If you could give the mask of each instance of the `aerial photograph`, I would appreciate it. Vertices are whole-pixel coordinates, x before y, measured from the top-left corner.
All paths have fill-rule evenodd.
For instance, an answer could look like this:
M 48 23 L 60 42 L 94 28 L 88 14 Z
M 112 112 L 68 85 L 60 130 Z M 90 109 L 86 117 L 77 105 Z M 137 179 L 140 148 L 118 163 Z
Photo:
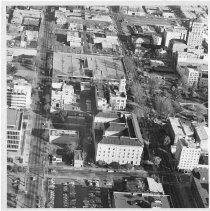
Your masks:
M 72 5 L 70 0 L 69 4 L 51 5 L 31 5 L 5 4 L 5 20 L 6 40 L 5 59 L 6 82 L 5 123 L 6 127 L 5 164 L 5 195 L 7 195 L 5 202 L 7 208 L 209 208 L 208 118 L 208 6 L 204 4 L 196 4 L 177 2 L 177 5 L 158 4 L 148 5 L 142 3 L 123 5 Z

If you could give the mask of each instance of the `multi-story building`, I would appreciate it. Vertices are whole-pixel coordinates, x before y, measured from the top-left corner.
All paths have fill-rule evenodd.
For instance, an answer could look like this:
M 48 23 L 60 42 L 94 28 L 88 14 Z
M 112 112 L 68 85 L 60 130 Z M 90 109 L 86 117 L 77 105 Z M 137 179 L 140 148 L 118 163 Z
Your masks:
M 195 134 L 194 135 L 196 142 L 200 143 L 201 153 L 205 155 L 208 155 L 208 127 L 201 125 L 197 125 L 193 124 L 192 123 Z
M 31 94 L 32 88 L 30 84 L 21 82 L 20 83 L 18 82 L 16 83 L 14 82 L 7 85 L 7 106 L 10 108 L 30 108 L 31 102 Z
M 178 67 L 177 70 L 181 77 L 184 83 L 186 83 L 186 85 L 191 86 L 192 86 L 195 82 L 197 86 L 198 83 L 199 77 L 199 74 L 200 76 L 198 68 L 193 66 L 176 66 Z
M 190 26 L 190 28 L 188 32 L 187 41 L 187 45 L 189 49 L 198 49 L 200 48 L 202 44 L 202 40 L 204 28 L 203 23 L 196 22 L 192 22 Z
M 181 27 L 178 26 L 174 27 L 166 28 L 164 32 L 164 36 L 165 44 L 164 44 L 167 48 L 169 45 L 170 40 L 175 39 L 186 41 L 187 37 L 187 31 L 185 27 Z
M 84 164 L 83 157 L 82 150 L 74 150 L 74 167 L 83 167 L 83 162 Z
M 126 107 L 127 96 L 126 93 L 126 79 L 121 79 L 119 85 L 118 89 L 117 91 L 116 86 L 110 86 L 110 104 L 114 111 L 115 110 L 124 110 Z
M 187 171 L 191 171 L 195 168 L 196 168 L 199 162 L 200 155 L 201 151 L 199 143 L 196 143 L 193 139 L 183 138 L 181 139 L 179 139 L 176 146 L 176 150 L 175 157 L 177 161 L 178 165 L 178 169 L 181 170 Z
M 9 151 L 18 152 L 16 151 L 20 150 L 21 146 L 22 126 L 23 122 L 23 113 L 18 110 L 8 109 L 7 110 L 7 150 Z
M 62 109 L 63 109 L 67 106 L 65 105 L 75 105 L 71 108 L 73 108 L 76 110 L 78 110 L 77 100 L 79 97 L 78 95 L 74 94 L 74 88 L 72 85 L 68 85 L 64 83 L 52 83 L 51 107 L 51 112 L 56 111 Z
M 72 144 L 73 142 L 76 143 L 79 141 L 79 132 L 75 130 L 70 130 L 54 129 L 50 129 L 49 132 L 49 142 L 53 144 Z
M 200 74 L 198 84 L 199 87 L 208 87 L 208 65 L 202 65 L 198 67 L 200 71 Z
M 108 137 L 103 137 L 103 139 L 98 143 L 97 148 L 96 161 L 100 160 L 105 162 L 109 164 L 113 162 L 117 162 L 122 165 L 123 164 L 129 163 L 135 165 L 140 165 L 141 160 L 143 152 L 143 145 L 139 142 L 137 138 L 132 138 L 126 137 L 120 136 L 122 137 L 114 136 L 106 136 Z
M 171 117 L 169 117 L 168 128 L 168 133 L 172 141 L 171 149 L 172 153 L 174 153 L 176 152 L 176 148 L 177 142 L 181 139 L 185 138 L 187 136 L 192 138 L 194 134 L 192 128 L 185 124 L 183 124 L 179 118 Z

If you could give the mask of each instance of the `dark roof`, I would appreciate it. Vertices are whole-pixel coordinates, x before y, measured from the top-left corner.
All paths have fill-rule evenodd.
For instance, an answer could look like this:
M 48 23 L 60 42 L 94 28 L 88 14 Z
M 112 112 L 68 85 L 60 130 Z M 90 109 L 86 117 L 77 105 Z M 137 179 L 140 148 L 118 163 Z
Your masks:
M 109 123 L 110 125 L 107 129 L 106 131 L 119 131 L 119 132 L 127 128 L 126 124 L 122 123 L 111 122 Z
M 207 168 L 197 167 L 199 168 L 195 168 L 193 171 L 193 175 L 198 179 L 203 182 L 206 181 L 207 183 L 209 179 L 208 170 Z
M 121 137 L 113 136 L 109 136 L 107 137 L 103 137 L 103 138 L 99 143 L 103 144 L 118 145 L 122 145 L 137 146 L 142 146 L 142 144 L 141 143 L 136 140 L 138 139 L 132 139 L 128 137 Z

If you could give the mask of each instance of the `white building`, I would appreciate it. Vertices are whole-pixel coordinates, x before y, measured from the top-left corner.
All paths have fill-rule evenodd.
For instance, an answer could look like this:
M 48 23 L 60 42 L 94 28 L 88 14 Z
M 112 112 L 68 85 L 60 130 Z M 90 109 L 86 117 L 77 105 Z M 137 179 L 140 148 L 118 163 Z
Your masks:
M 172 27 L 165 29 L 164 33 L 165 45 L 167 47 L 169 46 L 170 40 L 175 39 L 183 40 L 186 41 L 187 37 L 187 32 L 186 28 L 182 27 L 181 27 L 175 26 L 177 27 Z
M 179 68 L 177 70 L 181 77 L 183 81 L 183 82 L 187 83 L 188 86 L 192 86 L 195 82 L 197 86 L 199 78 L 200 73 L 199 75 L 199 71 L 196 66 L 194 69 L 194 67 L 184 66 L 179 66 Z
M 122 5 L 121 10 L 124 14 L 136 16 L 145 16 L 146 14 L 142 7 L 132 6 L 123 6 Z
M 23 113 L 17 110 L 11 109 L 7 109 L 7 149 L 8 151 L 17 152 L 21 147 L 22 127 L 23 121 Z
M 74 167 L 83 167 L 83 162 L 84 164 L 83 157 L 82 150 L 74 150 Z
M 64 106 L 67 105 L 71 104 L 76 105 L 76 102 L 79 96 L 78 97 L 75 93 L 74 95 L 74 88 L 72 85 L 68 85 L 64 83 L 52 83 L 51 101 L 51 112 L 61 109 L 64 109 Z M 77 108 L 76 110 L 78 110 Z
M 120 81 L 118 91 L 117 89 L 115 90 L 111 90 L 110 88 L 110 104 L 114 111 L 115 110 L 124 110 L 126 107 L 127 96 L 126 93 L 126 79 L 121 79 Z
M 31 102 L 31 93 L 32 89 L 31 85 L 26 82 L 21 81 L 17 81 L 7 85 L 7 106 L 10 108 L 30 108 Z
M 157 34 L 153 34 L 152 37 L 154 46 L 155 45 L 161 45 L 162 41 L 162 36 Z
M 169 134 L 172 139 L 172 142 L 175 146 L 178 141 L 178 140 L 184 138 L 187 134 L 187 136 L 192 137 L 193 135 L 193 130 L 186 125 L 182 123 L 180 119 L 178 118 L 173 117 L 169 117 L 169 122 L 168 126 L 169 124 L 168 130 L 169 128 Z
M 113 162 L 118 162 L 120 165 L 128 163 L 135 165 L 140 165 L 141 160 L 143 152 L 143 145 L 135 138 L 124 137 L 110 136 L 106 136 L 108 137 L 103 137 L 103 138 L 98 144 L 96 148 L 96 161 L 100 161 L 98 160 L 104 161 L 109 164 Z
M 169 10 L 162 10 L 162 16 L 165 18 L 175 18 L 175 16 L 173 12 Z
M 82 43 L 82 40 L 79 32 L 77 31 L 68 31 L 67 34 L 67 42 L 69 42 L 71 47 L 81 47 Z
M 195 131 L 195 137 L 196 143 L 197 141 L 200 145 L 202 155 L 203 154 L 208 154 L 208 127 L 200 125 L 198 125 L 194 127 Z
M 184 139 L 179 139 L 179 141 L 177 143 L 175 157 L 178 163 L 178 169 L 181 170 L 191 171 L 195 168 L 196 168 L 199 162 L 200 154 L 201 150 L 199 144 L 200 143 L 196 143 L 191 139 L 192 140 L 187 140 L 186 138 Z
M 188 48 L 191 49 L 200 48 L 202 44 L 203 35 L 204 27 L 203 23 L 202 23 L 195 22 L 191 23 L 190 29 L 188 33 L 187 44 Z

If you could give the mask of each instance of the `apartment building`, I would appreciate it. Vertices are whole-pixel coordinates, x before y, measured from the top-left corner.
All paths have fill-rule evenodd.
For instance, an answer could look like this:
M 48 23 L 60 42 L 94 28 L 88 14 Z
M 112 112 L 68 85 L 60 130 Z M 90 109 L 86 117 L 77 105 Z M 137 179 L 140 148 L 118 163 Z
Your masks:
M 126 93 L 126 79 L 121 79 L 117 90 L 116 88 L 118 87 L 114 86 L 110 86 L 110 106 L 111 106 L 113 110 L 124 110 L 126 107 L 127 96 Z
M 22 126 L 23 122 L 23 113 L 18 110 L 11 109 L 7 109 L 7 150 L 9 151 L 18 152 L 16 151 L 20 150 L 21 146 Z
M 181 170 L 187 171 L 191 171 L 195 168 L 196 168 L 199 162 L 200 155 L 201 151 L 199 143 L 196 143 L 193 139 L 183 138 L 181 139 L 179 139 L 176 146 L 176 150 L 175 157 L 177 161 L 178 165 L 178 169 Z
M 187 45 L 189 49 L 196 49 L 200 48 L 202 44 L 202 40 L 204 28 L 203 23 L 196 22 L 192 22 L 190 26 L 190 28 L 188 32 L 187 41 Z
M 10 108 L 17 108 L 15 109 L 22 108 L 30 108 L 31 102 L 31 93 L 32 89 L 31 85 L 25 82 L 21 81 L 16 81 L 18 82 L 13 82 L 7 85 L 7 106 Z
M 193 137 L 194 133 L 194 132 L 191 127 L 187 126 L 188 125 L 183 124 L 179 118 L 171 117 L 170 116 L 168 122 L 167 127 L 168 133 L 172 141 L 172 144 L 171 149 L 172 153 L 175 153 L 176 151 L 176 147 L 178 140 L 187 137 L 185 136 L 192 137 Z
M 137 138 L 132 138 L 126 137 L 120 136 L 122 137 L 114 136 L 106 136 L 108 137 L 103 137 L 103 139 L 99 142 L 97 146 L 96 161 L 100 161 L 98 160 L 104 161 L 109 164 L 113 162 L 118 162 L 120 165 L 128 163 L 135 165 L 140 165 L 141 160 L 143 152 L 143 147 L 141 143 L 139 142 Z
M 165 39 L 164 45 L 167 47 L 169 47 L 170 40 L 175 39 L 186 41 L 187 37 L 187 29 L 185 27 L 181 27 L 178 26 L 174 27 L 166 28 L 164 32 L 164 41 Z
M 179 68 L 177 70 L 181 77 L 184 83 L 187 83 L 188 86 L 192 86 L 194 83 L 198 84 L 198 82 L 200 74 L 198 69 L 195 65 L 194 67 L 192 66 L 178 66 Z

